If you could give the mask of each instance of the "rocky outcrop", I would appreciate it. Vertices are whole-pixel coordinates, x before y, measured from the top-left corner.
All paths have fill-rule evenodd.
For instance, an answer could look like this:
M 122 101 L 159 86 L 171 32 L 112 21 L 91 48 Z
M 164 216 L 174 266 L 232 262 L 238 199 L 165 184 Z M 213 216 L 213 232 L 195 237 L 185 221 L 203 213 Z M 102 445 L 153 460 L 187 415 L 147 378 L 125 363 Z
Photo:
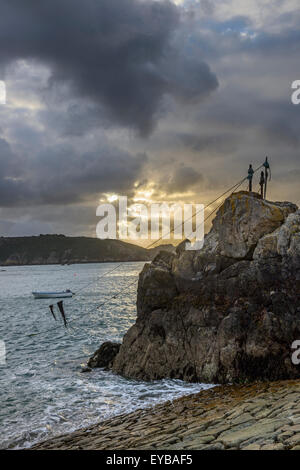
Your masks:
M 120 344 L 111 342 L 104 342 L 100 347 L 93 355 L 89 360 L 87 366 L 90 368 L 107 368 L 111 366 L 115 358 L 118 353 L 120 348 Z
M 214 383 L 239 382 L 261 379 L 273 380 L 300 377 L 300 367 L 293 365 L 291 358 L 293 341 L 300 338 L 300 212 L 296 206 L 288 202 L 276 203 L 262 200 L 258 195 L 240 192 L 230 196 L 218 211 L 210 232 L 206 237 L 203 249 L 199 251 L 187 251 L 179 249 L 176 254 L 162 252 L 149 264 L 145 265 L 139 279 L 137 306 L 137 321 L 127 333 L 112 366 L 114 371 L 128 377 L 149 380 L 167 377 Z
M 253 251 L 261 237 L 272 232 L 283 224 L 286 218 L 291 212 L 295 212 L 297 208 L 294 204 L 288 203 L 272 203 L 261 199 L 259 195 L 253 194 L 250 197 L 248 192 L 240 192 L 228 198 L 222 206 L 213 222 L 213 227 L 207 239 L 205 251 L 211 251 L 216 254 L 235 259 L 243 259 L 247 258 L 251 259 Z

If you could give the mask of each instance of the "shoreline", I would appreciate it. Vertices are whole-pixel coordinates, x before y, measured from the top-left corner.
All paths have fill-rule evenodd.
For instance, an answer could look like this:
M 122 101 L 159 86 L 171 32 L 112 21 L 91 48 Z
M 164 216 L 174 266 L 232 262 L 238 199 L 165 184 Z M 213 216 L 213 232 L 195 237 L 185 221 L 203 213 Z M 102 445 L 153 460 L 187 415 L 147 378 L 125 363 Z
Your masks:
M 138 259 L 138 260 L 118 260 L 96 261 L 88 261 L 76 262 L 69 264 L 52 263 L 38 264 L 33 263 L 31 264 L 0 264 L 0 268 L 19 267 L 24 267 L 29 266 L 27 267 L 36 266 L 62 266 L 60 267 L 68 266 L 92 264 L 98 264 L 119 263 L 135 263 L 140 262 L 142 263 L 151 262 L 151 259 L 143 260 Z
M 117 416 L 83 429 L 43 441 L 32 446 L 32 450 L 179 450 L 285 450 L 300 450 L 300 379 L 272 382 L 259 382 L 248 385 L 229 385 L 219 386 L 157 405 L 149 409 L 140 409 L 130 413 Z

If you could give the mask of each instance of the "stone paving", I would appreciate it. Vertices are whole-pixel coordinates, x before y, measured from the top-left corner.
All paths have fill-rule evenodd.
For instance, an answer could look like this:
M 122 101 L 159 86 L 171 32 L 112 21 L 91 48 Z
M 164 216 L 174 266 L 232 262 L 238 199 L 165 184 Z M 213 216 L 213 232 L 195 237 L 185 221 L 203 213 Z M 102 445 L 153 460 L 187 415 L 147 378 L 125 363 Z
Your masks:
M 33 449 L 52 449 L 143 450 L 237 450 L 300 450 L 300 381 L 291 381 L 271 382 L 237 386 L 221 386 L 156 406 L 150 409 L 138 410 L 130 414 L 118 416 L 88 428 L 66 435 L 57 437 L 34 446 Z

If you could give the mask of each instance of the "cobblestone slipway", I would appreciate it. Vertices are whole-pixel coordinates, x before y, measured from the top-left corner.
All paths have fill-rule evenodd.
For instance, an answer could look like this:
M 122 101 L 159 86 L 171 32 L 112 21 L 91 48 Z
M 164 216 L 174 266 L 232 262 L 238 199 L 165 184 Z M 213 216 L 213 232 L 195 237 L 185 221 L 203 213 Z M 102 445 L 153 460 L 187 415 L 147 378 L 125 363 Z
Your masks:
M 147 410 L 139 410 L 129 414 L 116 417 L 82 430 L 46 441 L 34 446 L 34 449 L 59 449 L 140 450 L 144 449 L 151 450 L 215 450 L 239 449 L 246 450 L 300 450 L 300 380 L 258 383 L 250 385 L 219 386 L 215 388 L 159 405 Z

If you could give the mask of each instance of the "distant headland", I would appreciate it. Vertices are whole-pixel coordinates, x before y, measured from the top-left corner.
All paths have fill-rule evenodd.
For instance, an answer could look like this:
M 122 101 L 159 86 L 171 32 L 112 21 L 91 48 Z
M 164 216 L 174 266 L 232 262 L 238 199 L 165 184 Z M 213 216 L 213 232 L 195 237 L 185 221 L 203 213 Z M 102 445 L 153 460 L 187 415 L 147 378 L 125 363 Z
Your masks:
M 171 251 L 175 248 L 171 245 L 163 245 L 150 249 L 146 249 L 136 245 L 117 240 L 100 240 L 95 238 L 81 237 L 69 237 L 62 235 L 39 235 L 41 236 L 23 237 L 0 237 L 0 266 L 7 266 L 42 265 L 65 264 L 72 264 L 114 262 L 139 261 L 147 261 L 152 260 L 161 249 Z

